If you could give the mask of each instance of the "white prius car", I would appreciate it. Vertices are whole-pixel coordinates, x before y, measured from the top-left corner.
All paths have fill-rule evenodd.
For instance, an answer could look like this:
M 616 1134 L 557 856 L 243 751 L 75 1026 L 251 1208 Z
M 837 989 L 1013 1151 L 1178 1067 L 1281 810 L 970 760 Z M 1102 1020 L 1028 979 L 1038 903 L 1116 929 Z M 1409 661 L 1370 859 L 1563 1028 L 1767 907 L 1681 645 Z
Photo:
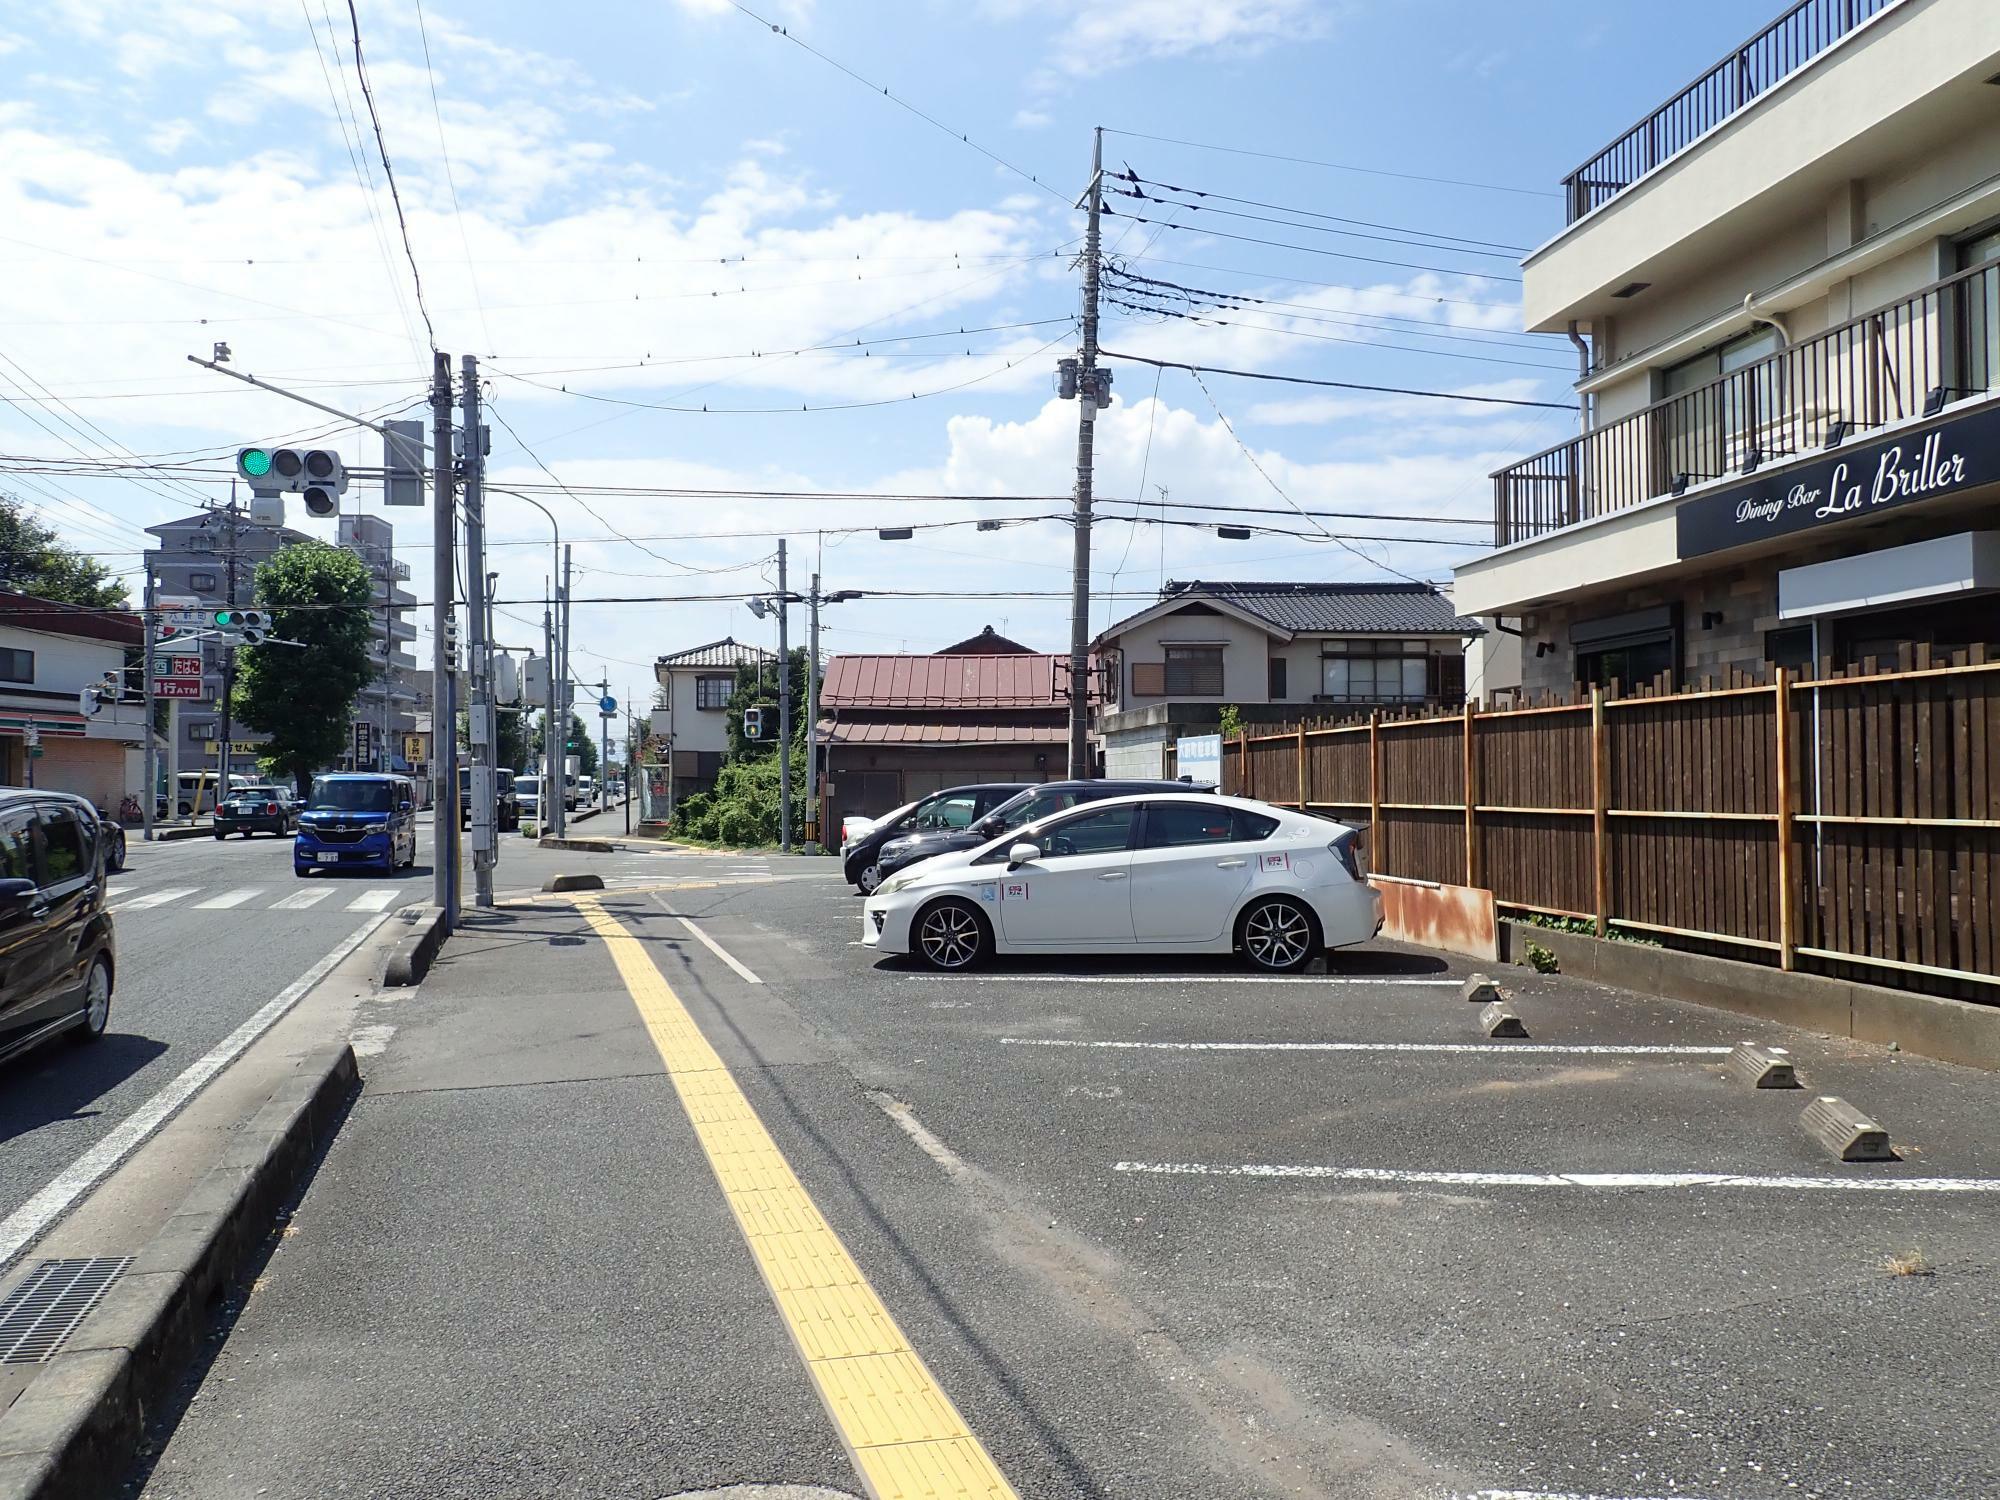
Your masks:
M 1382 906 L 1361 865 L 1361 832 L 1354 827 L 1231 796 L 1191 794 L 1134 796 L 1089 803 L 1025 826 L 977 849 L 937 856 L 893 876 L 865 902 L 863 942 L 883 953 L 914 954 L 936 970 L 964 970 L 996 954 L 1152 952 L 1242 953 L 1251 967 L 1274 974 L 1297 970 L 1319 951 L 1368 941 L 1382 926 Z

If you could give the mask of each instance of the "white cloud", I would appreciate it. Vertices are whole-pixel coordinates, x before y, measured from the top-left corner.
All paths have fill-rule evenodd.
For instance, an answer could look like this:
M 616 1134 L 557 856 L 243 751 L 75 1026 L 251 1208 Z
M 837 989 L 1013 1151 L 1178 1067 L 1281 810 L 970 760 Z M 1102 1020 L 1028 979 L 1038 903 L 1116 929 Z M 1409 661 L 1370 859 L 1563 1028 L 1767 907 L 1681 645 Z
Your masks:
M 162 122 L 148 130 L 145 136 L 145 143 L 148 149 L 162 156 L 176 155 L 188 139 L 198 133 L 196 127 L 189 121 L 182 119 Z
M 1037 130 L 1045 128 L 1053 122 L 1053 116 L 1044 110 L 1028 107 L 1018 109 L 1011 122 L 1016 129 Z
M 986 11 L 1003 19 L 1041 11 L 1069 18 L 1050 46 L 1048 59 L 1036 81 L 1046 87 L 1061 78 L 1085 78 L 1149 60 L 1198 54 L 1252 55 L 1278 43 L 1304 40 L 1324 34 L 1329 23 L 1326 0 L 1123 0 L 1119 3 L 1080 7 L 1056 0 L 987 0 Z

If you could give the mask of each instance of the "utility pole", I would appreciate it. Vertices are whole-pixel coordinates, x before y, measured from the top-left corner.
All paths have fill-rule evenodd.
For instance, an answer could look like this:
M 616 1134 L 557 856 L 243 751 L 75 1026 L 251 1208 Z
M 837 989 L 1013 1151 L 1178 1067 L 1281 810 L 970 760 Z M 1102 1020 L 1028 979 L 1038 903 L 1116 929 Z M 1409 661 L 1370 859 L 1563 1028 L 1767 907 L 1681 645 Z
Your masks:
M 456 498 L 452 430 L 453 389 L 450 356 L 435 351 L 431 397 L 433 429 L 433 585 L 434 613 L 432 721 L 432 758 L 434 825 L 434 902 L 443 912 L 446 931 L 455 928 L 459 912 L 460 857 L 457 800 L 456 712 L 450 625 L 453 615 Z
M 155 740 L 154 652 L 157 638 L 157 600 L 155 553 L 148 551 L 141 557 L 145 568 L 143 595 L 143 654 L 141 667 L 144 698 L 143 815 L 143 839 L 151 842 L 155 838 L 156 790 L 158 778 L 158 752 Z
M 232 764 L 232 710 L 235 639 L 232 635 L 219 640 L 222 688 L 219 709 L 218 775 L 213 806 L 218 807 L 229 787 Z M 238 508 L 235 483 L 232 479 L 230 502 L 225 512 L 224 541 L 226 581 L 225 606 L 232 610 L 238 608 L 237 539 Z
M 571 550 L 567 543 L 564 547 L 560 626 L 561 690 L 558 698 L 557 731 L 560 775 L 558 785 L 563 788 L 567 780 L 567 738 L 573 703 L 573 689 L 571 679 L 571 591 L 572 585 Z M 566 795 L 558 795 L 559 834 L 567 833 L 567 812 Z
M 596 785 L 600 800 L 608 799 L 607 783 L 609 774 L 608 739 L 611 714 L 604 709 L 603 703 L 609 696 L 608 677 L 601 678 L 599 686 L 600 730 L 600 762 Z
M 390 690 L 393 679 L 395 643 L 393 628 L 393 594 L 396 581 L 390 561 L 384 558 L 377 564 L 377 572 L 384 591 L 384 619 L 381 722 L 381 747 L 379 754 L 381 769 L 389 770 L 389 749 L 392 723 Z
M 554 681 L 555 658 L 554 653 L 553 614 L 549 580 L 545 579 L 544 640 L 544 698 L 542 762 L 542 784 L 537 821 L 539 834 L 547 835 L 556 828 L 550 808 L 550 788 L 555 784 L 554 711 L 555 690 Z
M 1088 776 L 1088 663 L 1094 426 L 1100 402 L 1097 368 L 1102 148 L 1102 127 L 1094 132 L 1092 173 L 1087 193 L 1088 218 L 1083 256 L 1082 339 L 1076 387 L 1079 417 L 1073 524 L 1073 587 L 1069 674 L 1068 777 L 1079 780 Z
M 777 591 L 779 650 L 777 674 L 778 680 L 780 742 L 779 747 L 781 814 L 781 852 L 789 854 L 792 850 L 792 815 L 791 760 L 792 725 L 789 691 L 788 632 L 787 548 L 785 538 L 778 541 L 777 563 L 778 567 Z
M 463 355 L 460 400 L 463 423 L 469 634 L 468 650 L 471 831 L 476 906 L 484 909 L 494 906 L 493 875 L 497 845 L 495 779 L 494 775 L 497 727 L 492 696 L 492 669 L 484 553 L 483 490 L 485 434 L 481 419 L 477 357 Z
M 806 710 L 808 725 L 807 795 L 814 809 L 814 822 L 820 847 L 826 847 L 826 830 L 822 825 L 823 806 L 817 737 L 817 715 L 819 680 L 819 613 L 821 600 L 820 575 L 815 572 L 810 575 Z

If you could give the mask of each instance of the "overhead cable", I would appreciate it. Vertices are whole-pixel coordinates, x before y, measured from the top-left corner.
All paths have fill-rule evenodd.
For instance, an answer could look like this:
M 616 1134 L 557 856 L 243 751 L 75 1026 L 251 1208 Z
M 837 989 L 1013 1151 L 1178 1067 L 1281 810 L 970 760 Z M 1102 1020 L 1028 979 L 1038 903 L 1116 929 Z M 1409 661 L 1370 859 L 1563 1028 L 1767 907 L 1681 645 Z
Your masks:
M 1105 126 L 1105 133 L 1208 151 L 1278 161 L 1350 173 L 1524 196 L 1553 198 L 1560 197 L 1558 192 L 1472 180 L 1439 177 L 1190 140 Z
M 1331 258 L 1501 283 L 1520 284 L 1521 278 L 1496 275 L 1492 273 L 1414 263 L 1398 260 L 1358 255 L 1348 252 L 1231 233 L 1202 226 L 1179 225 L 1145 215 L 1127 213 L 1104 206 L 1102 214 L 1130 218 L 1142 223 L 1157 224 L 1214 237 L 1284 249 Z
M 437 348 L 436 334 L 424 296 L 421 277 L 410 241 L 408 225 L 386 148 L 378 111 L 364 62 L 358 16 L 354 0 L 346 0 L 350 17 L 357 75 L 372 123 L 385 178 L 388 184 L 406 255 L 411 268 L 418 308 L 423 317 L 432 350 Z
M 1107 350 L 1100 350 L 1101 357 L 1126 360 L 1150 366 L 1282 383 L 1484 404 L 1539 408 L 1575 412 L 1574 404 L 1399 387 L 1329 380 L 1161 360 Z
M 1261 207 L 1297 216 L 1421 236 L 1431 240 L 1450 241 L 1524 255 L 1530 252 L 1527 247 L 1345 216 L 1162 182 L 1140 176 L 1129 168 L 1123 173 L 1113 173 L 1136 185 L 1149 186 L 1184 195 Z

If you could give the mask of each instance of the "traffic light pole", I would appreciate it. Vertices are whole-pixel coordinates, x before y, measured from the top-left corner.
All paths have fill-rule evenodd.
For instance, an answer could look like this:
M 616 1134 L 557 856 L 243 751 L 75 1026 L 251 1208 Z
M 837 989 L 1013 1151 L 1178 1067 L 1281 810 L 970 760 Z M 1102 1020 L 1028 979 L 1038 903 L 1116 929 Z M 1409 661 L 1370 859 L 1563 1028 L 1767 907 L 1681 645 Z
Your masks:
M 434 904 L 442 911 L 447 932 L 455 928 L 459 913 L 460 852 L 457 807 L 456 706 L 447 625 L 453 606 L 456 497 L 452 435 L 453 384 L 450 356 L 435 352 L 431 396 L 433 431 L 433 691 L 432 695 L 433 861 Z
M 154 675 L 157 620 L 156 555 L 149 550 L 142 558 L 144 564 L 142 685 L 144 693 L 144 748 L 143 839 L 151 842 L 155 837 L 156 800 L 159 769 L 158 749 L 156 744 Z
M 218 771 L 215 804 L 217 808 L 230 786 L 233 739 L 232 707 L 235 640 L 225 635 L 217 641 L 221 654 L 221 696 L 219 707 Z M 238 609 L 237 534 L 238 509 L 233 481 L 230 501 L 226 510 L 225 535 L 226 607 L 231 610 Z
M 567 744 L 573 705 L 573 687 L 571 679 L 571 549 L 566 544 L 563 551 L 563 570 L 560 600 L 560 691 L 556 694 L 558 795 L 556 801 L 559 835 L 567 833 Z
M 814 809 L 813 821 L 818 833 L 818 842 L 822 850 L 827 846 L 827 831 L 821 824 L 824 799 L 820 790 L 822 782 L 819 767 L 819 750 L 817 742 L 817 722 L 819 675 L 819 618 L 821 598 L 820 574 L 813 572 L 808 596 L 809 606 L 807 681 L 806 702 L 808 754 L 806 772 L 807 799 Z
M 611 714 L 603 709 L 603 702 L 609 695 L 608 676 L 601 679 L 599 684 L 600 734 L 599 770 L 596 783 L 600 803 L 608 809 L 608 792 L 606 788 L 609 770 L 608 748 Z
M 493 875 L 497 846 L 495 783 L 494 773 L 497 729 L 492 692 L 493 680 L 484 552 L 483 495 L 484 443 L 476 356 L 462 356 L 461 411 L 464 420 L 466 544 L 469 628 L 468 675 L 470 691 L 469 724 L 472 851 L 476 906 L 489 909 L 494 905 Z

